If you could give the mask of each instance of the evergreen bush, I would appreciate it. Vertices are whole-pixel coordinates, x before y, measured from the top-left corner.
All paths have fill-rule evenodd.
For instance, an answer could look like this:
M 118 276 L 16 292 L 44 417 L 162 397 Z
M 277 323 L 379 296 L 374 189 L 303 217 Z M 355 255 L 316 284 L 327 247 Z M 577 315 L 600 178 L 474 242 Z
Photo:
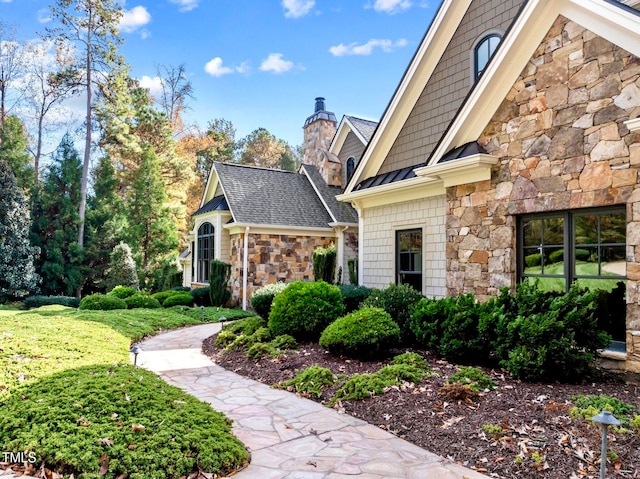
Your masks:
M 28 309 L 36 308 L 49 305 L 60 305 L 74 308 L 78 308 L 80 303 L 80 299 L 75 297 L 65 296 L 45 296 L 36 295 L 27 297 L 23 301 L 23 306 Z
M 157 292 L 151 295 L 154 298 L 159 301 L 162 306 L 164 302 L 169 296 L 175 295 L 173 294 L 178 294 L 181 292 L 171 290 L 167 290 L 165 291 Z M 190 294 L 188 295 L 192 297 L 191 298 L 192 304 L 193 302 L 193 298 Z
M 347 262 L 349 281 L 351 285 L 358 285 L 358 258 L 349 258 Z
M 356 284 L 339 285 L 345 307 L 345 312 L 348 313 L 352 312 L 358 309 L 363 301 L 371 295 L 371 289 L 364 286 L 360 286 Z
M 174 306 L 193 306 L 194 302 L 193 296 L 187 292 L 175 292 L 175 293 L 166 298 L 162 304 L 162 306 L 166 308 Z
M 277 283 L 269 284 L 262 287 L 253 292 L 250 298 L 251 305 L 256 314 L 257 314 L 263 318 L 268 319 L 274 297 L 285 289 L 288 283 L 279 282 Z
M 150 309 L 156 309 L 162 307 L 158 300 L 157 300 L 146 293 L 137 293 L 133 295 L 128 297 L 124 300 L 127 305 L 127 309 L 135 309 L 139 308 Z
M 132 287 L 128 286 L 118 285 L 113 288 L 108 294 L 109 296 L 113 296 L 121 299 L 125 299 L 139 292 L 138 290 Z
M 362 302 L 362 307 L 380 307 L 390 314 L 392 319 L 397 323 L 400 328 L 402 344 L 411 344 L 416 340 L 410 328 L 409 324 L 410 316 L 410 309 L 419 301 L 424 297 L 410 285 L 404 284 L 399 285 L 391 284 L 387 288 L 383 289 L 372 288 L 370 295 Z
M 338 287 L 327 283 L 323 281 L 307 282 L 296 281 L 291 283 L 278 295 L 274 299 L 269 317 L 268 325 L 274 335 L 289 334 L 299 341 L 317 341 L 321 333 L 330 323 L 343 314 L 344 308 L 340 291 Z
M 527 267 L 534 267 L 538 266 L 538 268 L 541 264 L 542 255 L 538 253 L 536 253 L 525 256 L 524 260 Z
M 335 281 L 336 260 L 337 254 L 335 246 L 333 244 L 326 248 L 320 247 L 315 249 L 312 256 L 314 277 L 316 281 L 323 281 L 332 285 Z
M 199 288 L 196 288 L 190 291 L 190 294 L 193 296 L 195 305 L 198 306 L 211 306 L 210 290 L 209 287 L 203 287 Z
M 336 320 L 327 326 L 320 337 L 320 345 L 335 354 L 341 354 L 358 358 L 365 358 L 382 355 L 398 344 L 400 337 L 400 331 L 398 326 L 382 308 L 362 308 Z
M 106 310 L 127 309 L 127 305 L 125 301 L 115 296 L 111 296 L 102 294 L 93 294 L 83 298 L 80 302 L 79 309 L 82 310 Z
M 109 290 L 119 285 L 128 286 L 133 287 L 136 291 L 139 287 L 136 265 L 130 247 L 127 243 L 121 242 L 115 246 L 110 256 L 110 263 L 107 272 L 106 285 Z
M 210 263 L 210 283 L 209 290 L 211 306 L 220 307 L 224 306 L 231 297 L 231 292 L 229 291 L 228 284 L 231 272 L 231 265 L 217 260 L 212 260 Z

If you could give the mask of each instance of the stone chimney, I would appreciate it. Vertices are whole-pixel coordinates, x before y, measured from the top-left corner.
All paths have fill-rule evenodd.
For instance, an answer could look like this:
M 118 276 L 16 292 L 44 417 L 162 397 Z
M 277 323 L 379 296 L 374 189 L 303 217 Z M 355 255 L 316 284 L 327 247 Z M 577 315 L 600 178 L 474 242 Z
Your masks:
M 329 148 L 337 129 L 337 121 L 334 113 L 326 110 L 325 103 L 325 98 L 318 96 L 315 100 L 315 110 L 313 114 L 307 118 L 303 126 L 304 136 L 304 152 L 303 163 L 315 166 L 320 172 L 326 183 L 331 186 L 341 186 L 342 166 L 338 158 L 332 158 L 329 152 Z

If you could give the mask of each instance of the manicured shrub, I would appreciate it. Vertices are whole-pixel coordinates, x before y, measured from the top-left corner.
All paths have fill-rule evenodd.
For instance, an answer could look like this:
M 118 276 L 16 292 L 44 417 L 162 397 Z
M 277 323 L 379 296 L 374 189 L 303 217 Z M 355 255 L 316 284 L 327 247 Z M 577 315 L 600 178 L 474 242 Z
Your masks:
M 129 297 L 124 300 L 127 305 L 127 309 L 134 309 L 138 308 L 153 309 L 162 308 L 161 304 L 156 299 L 145 293 L 137 293 Z
M 210 292 L 208 287 L 204 287 L 200 288 L 196 288 L 190 291 L 190 294 L 193 296 L 195 305 L 200 306 L 211 306 Z
M 420 354 L 413 352 L 407 352 L 401 354 L 394 357 L 391 364 L 407 364 L 430 372 L 430 368 L 427 362 Z
M 168 297 L 178 293 L 177 291 L 168 290 L 165 291 L 157 292 L 151 295 L 154 299 L 155 298 L 162 306 L 164 302 Z
M 93 294 L 83 298 L 80 303 L 79 309 L 84 310 L 106 310 L 127 309 L 127 305 L 125 301 L 115 296 L 112 296 L 100 294 Z
M 331 404 L 341 400 L 358 400 L 372 397 L 374 395 L 384 393 L 384 389 L 397 383 L 397 381 L 382 377 L 375 373 L 365 373 L 361 374 L 356 374 L 350 377 L 336 392 L 335 396 L 331 399 Z
M 423 377 L 432 375 L 430 372 L 412 365 L 404 363 L 398 363 L 385 366 L 378 371 L 377 374 L 384 378 L 398 383 L 403 381 L 408 382 L 419 383 Z
M 331 370 L 317 365 L 313 365 L 300 372 L 293 378 L 278 384 L 279 388 L 285 389 L 291 392 L 295 392 L 305 397 L 309 397 L 313 395 L 319 398 L 322 396 L 322 389 L 327 386 L 332 386 L 336 379 Z
M 263 318 L 268 319 L 274 297 L 286 288 L 287 283 L 279 282 L 278 283 L 268 284 L 258 289 L 251 295 L 250 300 L 251 305 L 256 314 L 257 314 Z
M 323 281 L 332 284 L 335 282 L 336 259 L 337 255 L 335 246 L 333 244 L 326 248 L 320 247 L 315 249 L 312 256 L 314 279 L 317 281 Z
M 538 253 L 536 253 L 529 255 L 525 256 L 524 260 L 527 267 L 539 267 L 541 264 L 542 255 Z
M 269 318 L 268 326 L 274 335 L 289 334 L 299 341 L 316 341 L 322 332 L 330 323 L 343 314 L 344 308 L 339 288 L 323 281 L 311 282 L 304 282 L 298 281 L 289 284 L 282 293 L 275 296 Z
M 162 302 L 162 306 L 166 308 L 178 305 L 185 306 L 193 306 L 194 302 L 193 296 L 187 292 L 175 292 L 168 297 Z
M 66 296 L 43 296 L 35 295 L 27 297 L 23 301 L 23 306 L 28 309 L 36 308 L 49 305 L 60 305 L 74 308 L 78 308 L 81 300 L 78 298 Z
M 118 285 L 111 290 L 108 294 L 109 296 L 113 296 L 121 299 L 125 299 L 135 294 L 139 291 L 131 286 L 126 286 Z
M 296 349 L 298 346 L 297 342 L 293 336 L 286 334 L 280 335 L 275 337 L 270 343 L 276 348 L 282 350 L 292 349 Z
M 321 346 L 336 354 L 342 354 L 354 357 L 364 358 L 373 356 L 377 356 L 387 353 L 389 349 L 397 345 L 400 337 L 400 331 L 398 326 L 382 308 L 362 308 L 332 322 L 323 332 L 319 341 Z
M 549 256 L 549 262 L 552 263 L 556 263 L 564 260 L 564 250 L 560 249 L 562 250 L 557 250 L 550 253 Z
M 610 341 L 610 336 L 598 328 L 595 313 L 597 306 L 598 291 L 581 290 L 575 283 L 566 294 L 552 297 L 547 302 L 543 311 L 530 315 L 519 315 L 509 323 L 504 334 L 499 334 L 496 341 L 503 344 L 498 355 L 501 366 L 505 367 L 514 377 L 534 381 L 562 381 L 571 382 L 580 381 L 591 376 L 594 371 L 594 361 L 598 350 L 607 347 Z
M 187 286 L 175 286 L 171 288 L 170 287 L 170 291 L 189 292 L 191 291 L 191 288 Z
M 409 326 L 410 314 L 410 309 L 419 301 L 423 298 L 422 294 L 409 285 L 405 284 L 397 285 L 391 284 L 386 288 L 381 290 L 376 288 L 372 289 L 371 294 L 362 303 L 362 307 L 378 307 L 384 309 L 399 326 L 401 334 L 401 341 L 406 344 L 411 344 L 416 340 Z
M 212 306 L 221 307 L 225 305 L 231 296 L 228 284 L 231 272 L 231 265 L 217 260 L 212 260 L 210 263 L 210 284 L 209 288 L 210 300 Z
M 592 252 L 586 249 L 575 249 L 574 252 L 575 256 L 577 260 L 585 261 L 589 260 L 591 253 Z
M 349 313 L 358 309 L 363 301 L 371 295 L 371 289 L 364 286 L 360 286 L 352 283 L 347 285 L 339 285 L 345 307 L 345 312 Z

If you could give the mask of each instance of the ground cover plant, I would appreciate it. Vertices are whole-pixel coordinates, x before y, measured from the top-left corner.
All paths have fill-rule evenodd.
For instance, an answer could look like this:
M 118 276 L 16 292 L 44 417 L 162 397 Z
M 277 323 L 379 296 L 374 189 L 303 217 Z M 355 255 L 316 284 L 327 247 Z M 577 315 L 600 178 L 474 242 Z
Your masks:
M 151 310 L 82 311 L 58 306 L 50 306 L 28 311 L 0 311 L 0 450 L 17 453 L 27 450 L 33 452 L 43 473 L 73 474 L 79 478 L 115 477 L 144 478 L 177 478 L 201 471 L 225 475 L 247 463 L 247 451 L 231 434 L 229 421 L 205 404 L 167 384 L 154 375 L 130 365 L 129 348 L 131 342 L 162 329 L 198 323 L 202 320 L 169 309 Z M 21 468 L 21 472 L 37 473 L 28 465 Z

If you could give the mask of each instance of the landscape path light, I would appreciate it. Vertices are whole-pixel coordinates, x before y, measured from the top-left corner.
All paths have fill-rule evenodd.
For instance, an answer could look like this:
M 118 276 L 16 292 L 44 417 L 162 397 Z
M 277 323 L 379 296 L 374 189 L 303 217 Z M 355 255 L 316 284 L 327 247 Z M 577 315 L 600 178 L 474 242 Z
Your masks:
M 602 433 L 601 455 L 600 474 L 600 479 L 604 479 L 606 472 L 607 446 L 607 437 L 608 427 L 611 425 L 620 425 L 620 421 L 609 411 L 604 410 L 592 418 L 593 421 L 600 424 Z
M 200 307 L 202 315 L 202 322 L 206 321 L 205 320 L 205 307 L 206 306 L 202 305 Z
M 137 366 L 137 357 L 140 352 L 142 352 L 142 349 L 137 346 L 135 346 L 130 349 L 131 354 L 132 352 L 134 356 L 134 366 Z

